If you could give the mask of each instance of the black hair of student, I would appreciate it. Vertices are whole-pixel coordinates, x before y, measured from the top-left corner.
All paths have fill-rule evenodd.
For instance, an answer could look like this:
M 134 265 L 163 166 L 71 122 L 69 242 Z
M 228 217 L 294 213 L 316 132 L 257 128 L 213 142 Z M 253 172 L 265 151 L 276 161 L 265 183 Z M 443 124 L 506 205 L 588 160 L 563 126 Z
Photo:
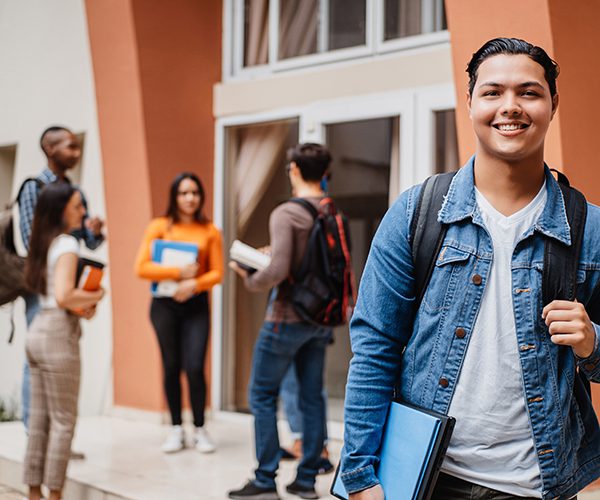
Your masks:
M 320 181 L 326 174 L 332 159 L 331 155 L 325 146 L 317 143 L 301 143 L 287 150 L 287 160 L 296 164 L 300 170 L 302 178 L 306 181 Z
M 70 133 L 72 131 L 65 127 L 57 125 L 54 125 L 49 127 L 44 130 L 40 137 L 40 146 L 43 152 L 47 155 L 46 144 L 46 136 L 53 133 L 63 131 Z
M 208 223 L 209 219 L 205 216 L 203 211 L 205 200 L 205 191 L 203 185 L 198 176 L 190 172 L 183 172 L 176 176 L 171 185 L 169 193 L 169 201 L 165 216 L 171 219 L 174 223 L 178 223 L 180 219 L 177 201 L 179 186 L 183 180 L 188 179 L 192 180 L 197 186 L 200 197 L 200 204 L 198 209 L 193 216 L 195 222 L 202 223 Z
M 55 237 L 62 233 L 65 229 L 63 216 L 65 208 L 77 190 L 70 183 L 62 181 L 56 181 L 45 186 L 40 193 L 35 208 L 27 258 L 25 265 L 25 285 L 31 292 L 45 295 L 47 291 L 47 256 L 50 245 Z
M 526 55 L 541 66 L 544 70 L 545 78 L 549 86 L 551 96 L 553 97 L 556 93 L 556 80 L 560 71 L 558 64 L 553 60 L 550 57 L 544 49 L 521 39 L 515 38 L 496 38 L 486 42 L 479 50 L 474 53 L 467 67 L 466 71 L 469 76 L 469 94 L 472 96 L 476 81 L 479 66 L 488 58 L 497 55 Z

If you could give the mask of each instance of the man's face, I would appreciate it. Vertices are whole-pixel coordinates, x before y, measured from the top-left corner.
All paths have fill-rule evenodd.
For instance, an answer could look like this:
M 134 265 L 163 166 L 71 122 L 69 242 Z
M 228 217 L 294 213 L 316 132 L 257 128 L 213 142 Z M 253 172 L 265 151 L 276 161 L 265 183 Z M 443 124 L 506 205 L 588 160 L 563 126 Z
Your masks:
M 467 101 L 474 130 L 477 137 L 478 152 L 510 162 L 515 162 L 543 155 L 544 140 L 548 128 L 558 105 L 558 96 L 551 97 L 542 66 L 525 55 L 502 55 L 491 56 L 480 65 L 472 96 L 467 96 Z
M 81 156 L 81 146 L 76 136 L 70 132 L 64 131 L 57 132 L 56 142 L 48 148 L 48 156 L 64 171 L 68 170 L 76 166 L 80 160 Z

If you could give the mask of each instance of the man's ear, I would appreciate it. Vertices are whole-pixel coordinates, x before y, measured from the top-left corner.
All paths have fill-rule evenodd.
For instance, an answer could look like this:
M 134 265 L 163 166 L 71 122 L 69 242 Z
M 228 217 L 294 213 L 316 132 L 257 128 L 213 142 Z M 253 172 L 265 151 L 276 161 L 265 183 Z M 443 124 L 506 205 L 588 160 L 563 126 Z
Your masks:
M 470 119 L 471 117 L 471 103 L 472 97 L 469 91 L 467 91 L 466 94 L 466 103 L 469 115 Z
M 552 97 L 552 111 L 551 118 L 553 118 L 558 108 L 559 100 L 559 96 L 560 95 L 556 94 Z

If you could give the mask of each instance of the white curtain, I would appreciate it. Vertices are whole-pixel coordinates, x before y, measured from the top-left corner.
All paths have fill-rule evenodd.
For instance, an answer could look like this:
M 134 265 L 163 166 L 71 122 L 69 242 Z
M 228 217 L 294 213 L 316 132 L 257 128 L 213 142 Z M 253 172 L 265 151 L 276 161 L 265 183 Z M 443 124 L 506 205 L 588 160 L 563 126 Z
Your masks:
M 246 14 L 245 53 L 244 66 L 253 66 L 261 64 L 266 64 L 268 61 L 268 22 L 269 0 L 245 0 Z
M 281 0 L 280 5 L 279 52 L 279 59 L 282 59 L 315 53 L 317 49 L 318 0 Z
M 243 234 L 253 212 L 267 189 L 270 180 L 276 168 L 284 168 L 281 159 L 289 132 L 289 123 L 278 123 L 277 124 L 257 125 L 246 127 L 239 130 L 239 146 L 237 156 L 234 163 L 235 181 L 235 189 L 237 201 L 237 207 L 238 233 Z

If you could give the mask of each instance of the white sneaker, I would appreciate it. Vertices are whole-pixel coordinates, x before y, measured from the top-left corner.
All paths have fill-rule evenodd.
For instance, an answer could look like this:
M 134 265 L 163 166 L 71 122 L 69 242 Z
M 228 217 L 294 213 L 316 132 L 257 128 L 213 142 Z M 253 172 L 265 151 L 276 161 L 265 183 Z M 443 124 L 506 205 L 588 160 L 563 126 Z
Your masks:
M 210 453 L 214 452 L 216 448 L 213 442 L 204 428 L 205 427 L 197 427 L 195 431 L 195 436 L 194 438 L 196 451 L 197 450 L 202 453 Z
M 184 434 L 183 429 L 180 425 L 176 425 L 171 427 L 168 435 L 161 448 L 164 453 L 173 453 L 182 450 L 184 447 Z

